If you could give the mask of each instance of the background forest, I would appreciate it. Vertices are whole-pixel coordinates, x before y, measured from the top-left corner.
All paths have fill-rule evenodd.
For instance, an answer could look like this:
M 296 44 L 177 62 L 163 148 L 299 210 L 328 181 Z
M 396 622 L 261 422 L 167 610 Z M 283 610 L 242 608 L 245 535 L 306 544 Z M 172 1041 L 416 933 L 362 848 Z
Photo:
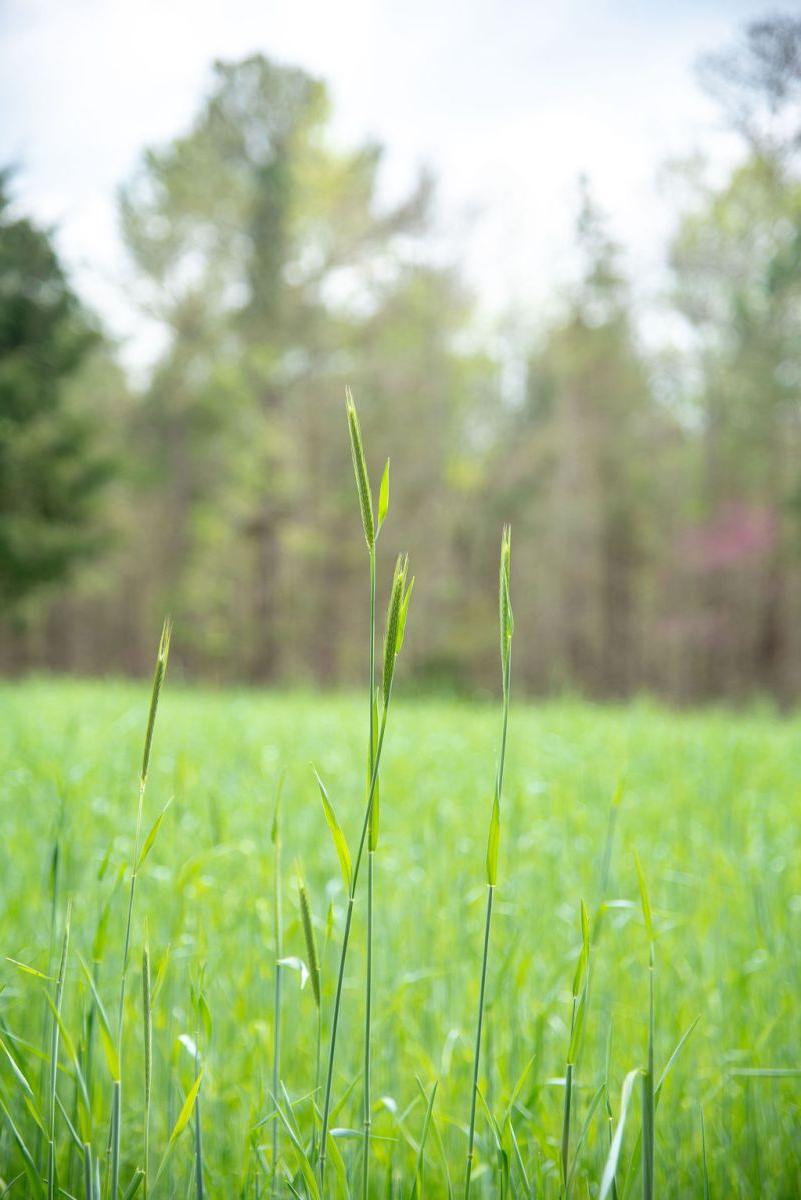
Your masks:
M 148 150 L 119 192 L 119 217 L 141 311 L 162 330 L 163 348 L 146 380 L 129 377 L 99 315 L 82 303 L 58 259 L 52 237 L 15 204 L 15 172 L 6 169 L 0 185 L 0 660 L 3 670 L 134 673 L 148 670 L 162 613 L 172 612 L 177 630 L 175 661 L 190 676 L 267 683 L 350 684 L 362 674 L 363 556 L 355 528 L 344 409 L 346 383 L 356 396 L 375 478 L 388 451 L 404 489 L 393 496 L 392 547 L 408 549 L 417 580 L 407 667 L 420 689 L 474 690 L 494 685 L 497 657 L 494 604 L 498 528 L 507 520 L 515 530 L 516 678 L 522 691 L 573 690 L 598 698 L 650 690 L 681 701 L 768 693 L 785 703 L 801 696 L 801 119 L 801 18 L 776 16 L 757 21 L 702 64 L 701 77 L 739 143 L 738 159 L 722 177 L 695 157 L 665 169 L 677 197 L 660 346 L 644 339 L 622 254 L 586 181 L 575 188 L 577 270 L 534 329 L 513 316 L 488 332 L 480 301 L 435 244 L 436 188 L 428 172 L 401 203 L 381 200 L 382 146 L 341 147 L 330 137 L 331 105 L 324 81 L 261 56 L 217 63 L 205 102 L 181 137 Z

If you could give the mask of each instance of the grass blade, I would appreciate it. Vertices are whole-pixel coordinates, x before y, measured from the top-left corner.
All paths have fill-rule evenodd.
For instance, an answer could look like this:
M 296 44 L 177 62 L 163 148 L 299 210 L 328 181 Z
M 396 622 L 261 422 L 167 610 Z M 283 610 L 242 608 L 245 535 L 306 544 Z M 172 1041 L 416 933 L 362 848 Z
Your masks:
M 603 1172 L 599 1194 L 599 1200 L 605 1199 L 613 1185 L 621 1148 L 626 1119 L 632 1090 L 635 1080 L 642 1073 L 640 1068 L 634 1068 L 625 1077 L 621 1091 L 621 1100 L 618 1121 Z
M 351 892 L 352 874 L 351 857 L 347 841 L 338 821 L 324 784 L 316 770 L 313 768 L 320 792 L 326 821 L 332 836 L 339 861 L 343 878 L 347 891 Z
M 425 1153 L 425 1148 L 432 1119 L 433 1109 L 439 1081 L 437 1079 L 433 1086 L 430 1095 L 427 1099 L 424 1119 L 422 1128 L 414 1182 L 412 1188 L 410 1200 L 421 1200 L 423 1193 L 423 1172 Z M 417 1080 L 418 1086 L 425 1102 L 426 1100 L 425 1092 L 419 1080 Z
M 142 960 L 144 1073 L 143 1153 L 143 1175 L 142 1184 L 145 1200 L 148 1194 L 149 1146 L 151 1111 L 152 1049 L 152 1007 L 150 958 L 148 940 L 146 936 Z
M 164 1170 L 173 1147 L 190 1120 L 201 1086 L 203 1075 L 202 1069 L 186 1096 L 178 1116 L 170 1134 L 169 1140 L 156 1174 L 154 1184 L 157 1184 Z

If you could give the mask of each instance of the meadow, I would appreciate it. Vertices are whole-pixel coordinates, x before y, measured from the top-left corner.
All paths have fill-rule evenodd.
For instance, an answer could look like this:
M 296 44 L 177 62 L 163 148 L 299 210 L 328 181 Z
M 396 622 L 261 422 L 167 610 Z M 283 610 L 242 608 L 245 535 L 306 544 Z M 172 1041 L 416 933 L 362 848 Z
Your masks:
M 145 802 L 144 831 L 171 800 L 140 873 L 132 928 L 121 1064 L 114 1064 L 115 1025 L 148 691 L 142 685 L 33 679 L 0 687 L 0 812 L 2 819 L 0 1014 L 0 1174 L 13 1195 L 46 1195 L 50 1182 L 25 1166 L 46 1161 L 52 1038 L 59 1029 L 55 1149 L 60 1195 L 106 1194 L 114 1075 L 122 1072 L 119 1193 L 141 1186 L 144 1099 L 143 946 L 149 944 L 152 1051 L 150 1142 L 152 1196 L 313 1195 L 302 1161 L 320 1130 L 320 1084 L 314 1113 L 318 1020 L 312 981 L 301 989 L 300 961 L 309 962 L 294 865 L 301 863 L 320 957 L 323 1060 L 327 1046 L 347 896 L 311 766 L 316 765 L 353 851 L 364 811 L 365 704 L 362 696 L 202 690 L 168 677 L 161 694 Z M 654 1195 L 791 1197 L 801 1193 L 801 1060 L 797 1003 L 801 976 L 801 857 L 798 789 L 801 718 L 764 709 L 675 713 L 646 702 L 613 708 L 564 699 L 539 705 L 512 702 L 476 1125 L 473 1196 L 560 1196 L 565 1076 L 583 898 L 591 934 L 584 1020 L 575 1056 L 567 1186 L 574 1197 L 597 1196 L 629 1071 L 648 1067 L 649 947 L 635 862 L 638 853 L 650 897 L 654 944 L 654 1057 L 656 1081 L 688 1029 L 655 1105 Z M 401 677 L 381 761 L 381 837 L 374 855 L 371 1196 L 462 1195 L 486 894 L 485 858 L 500 721 L 499 702 L 405 698 Z M 331 1117 L 334 1148 L 326 1185 L 331 1196 L 361 1190 L 365 911 L 359 891 L 344 979 Z M 611 1196 L 641 1193 L 641 1076 L 634 1078 Z M 279 1095 L 274 1094 L 276 851 L 271 835 L 280 778 L 281 1048 Z M 69 903 L 70 939 L 58 996 L 60 947 Z M 90 1141 L 94 1174 L 87 1185 L 79 1143 Z M 272 1177 L 274 1130 L 281 1164 Z

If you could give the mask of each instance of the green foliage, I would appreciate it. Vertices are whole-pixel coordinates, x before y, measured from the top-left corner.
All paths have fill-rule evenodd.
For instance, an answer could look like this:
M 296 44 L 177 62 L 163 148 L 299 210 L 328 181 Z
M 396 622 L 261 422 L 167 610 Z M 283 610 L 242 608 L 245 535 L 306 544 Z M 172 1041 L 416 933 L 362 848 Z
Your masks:
M 72 401 L 67 389 L 98 342 L 98 334 L 68 283 L 49 236 L 26 219 L 14 215 L 9 194 L 9 173 L 0 171 L 0 602 L 13 606 L 46 585 L 62 582 L 77 562 L 98 552 L 102 544 L 98 505 L 112 465 L 99 447 L 94 416 Z
M 740 45 L 713 60 L 706 73 L 741 146 L 730 174 L 712 179 L 697 160 L 672 172 L 681 189 L 668 250 L 672 284 L 655 337 L 638 279 L 631 288 L 621 248 L 584 182 L 580 188 L 573 271 L 533 330 L 515 314 L 500 338 L 484 336 L 458 270 L 433 252 L 434 188 L 426 176 L 394 205 L 382 202 L 382 148 L 373 144 L 344 148 L 332 134 L 330 101 L 323 81 L 260 56 L 216 64 L 208 93 L 184 132 L 143 157 L 121 192 L 121 220 L 135 294 L 161 330 L 163 347 L 150 378 L 129 393 L 109 347 L 82 348 L 92 337 L 43 234 L 2 207 L 4 279 L 0 339 L 26 326 L 21 353 L 4 351 L 0 365 L 0 584 L 7 609 L 40 590 L 41 603 L 23 608 L 30 632 L 2 639 L 6 665 L 133 671 L 148 668 L 153 614 L 173 610 L 184 629 L 183 662 L 189 672 L 217 679 L 356 685 L 363 675 L 360 546 L 342 544 L 355 519 L 341 436 L 341 394 L 352 385 L 360 406 L 347 412 L 367 552 L 374 552 L 389 500 L 389 476 L 377 476 L 388 446 L 407 485 L 394 496 L 389 555 L 407 548 L 424 585 L 408 672 L 423 688 L 470 691 L 494 686 L 491 536 L 504 519 L 516 526 L 515 568 L 521 591 L 516 677 L 524 692 L 571 688 L 592 696 L 627 696 L 644 689 L 683 699 L 766 693 L 790 700 L 801 691 L 801 648 L 792 617 L 801 581 L 801 435 L 797 418 L 801 257 L 801 175 L 796 129 L 801 21 L 772 16 L 748 25 Z M 100 498 L 114 540 L 95 568 L 85 567 L 63 595 L 50 588 L 97 543 L 94 511 Z M 104 448 L 118 455 L 118 475 L 106 493 L 92 482 Z
M 654 1050 L 656 1123 L 655 1192 L 667 1198 L 704 1193 L 699 1104 L 703 1103 L 708 1184 L 711 1195 L 791 1194 L 796 1187 L 797 1093 L 797 1069 L 795 947 L 801 837 L 795 812 L 800 719 L 766 712 L 670 713 L 649 703 L 614 709 L 563 700 L 536 707 L 516 703 L 504 787 L 506 840 L 502 884 L 497 894 L 480 1088 L 503 1135 L 518 1196 L 523 1187 L 514 1141 L 530 1181 L 545 1198 L 559 1195 L 563 1087 L 575 967 L 582 953 L 577 897 L 586 896 L 590 919 L 604 900 L 604 919 L 592 942 L 591 984 L 573 1089 L 571 1196 L 597 1188 L 622 1114 L 621 1087 L 634 1070 L 616 1165 L 617 1194 L 640 1194 L 640 1089 L 648 1042 L 648 952 L 633 848 L 643 856 L 657 941 Z M 287 853 L 302 857 L 309 895 L 333 897 L 333 933 L 319 940 L 322 1009 L 330 1014 L 345 907 L 344 890 L 307 763 L 313 755 L 330 783 L 342 825 L 350 831 L 364 808 L 364 698 L 181 689 L 166 683 L 148 782 L 154 812 L 175 795 L 140 881 L 136 911 L 148 920 L 152 964 L 152 1170 L 154 1174 L 197 1070 L 175 1037 L 194 1032 L 188 985 L 202 959 L 215 1027 L 203 1061 L 204 1153 L 210 1194 L 220 1179 L 238 1197 L 257 1173 L 258 1147 L 270 1145 L 271 984 L 272 858 L 264 827 L 264 800 L 286 763 L 282 837 Z M 454 1181 L 460 1180 L 473 1054 L 465 1036 L 475 1021 L 481 941 L 480 865 L 488 812 L 478 786 L 496 747 L 497 712 L 483 703 L 405 700 L 398 690 L 383 762 L 388 797 L 382 813 L 381 900 L 375 911 L 372 1172 L 376 1183 L 391 1169 L 411 1193 L 427 1111 L 415 1077 L 429 1094 L 439 1078 L 425 1149 L 424 1194 L 447 1195 L 438 1134 Z M 89 979 L 96 971 L 100 998 L 113 999 L 126 898 L 114 884 L 117 865 L 129 861 L 131 780 L 138 774 L 148 697 L 146 686 L 33 681 L 1 688 L 0 749 L 4 834 L 15 864 L 0 880 L 0 940 L 9 956 L 42 972 L 49 981 L 1 963 L 2 1039 L 46 1114 L 47 1076 L 38 1084 L 44 992 L 54 990 L 61 936 L 49 960 L 49 931 L 29 885 L 46 871 L 59 794 L 63 797 L 62 888 L 75 899 L 61 1017 L 75 1047 L 60 1036 L 59 1097 L 80 1136 L 104 1162 L 115 1055 L 113 1023 L 94 1001 Z M 333 1101 L 335 1129 L 358 1129 L 361 1121 L 363 906 L 359 900 L 348 969 Z M 281 1076 L 294 1107 L 281 1106 L 307 1153 L 311 1138 L 315 1007 L 311 987 L 285 996 Z M 142 1036 L 141 943 L 136 935 L 136 983 L 126 1000 L 120 1191 L 141 1163 L 144 1064 Z M 0 1095 L 25 1146 L 35 1153 L 37 1125 L 6 1055 L 0 1063 Z M 185 1128 L 152 1196 L 187 1193 L 193 1168 L 192 1138 Z M 478 1103 L 475 1194 L 494 1188 L 498 1147 Z M 59 1182 L 77 1196 L 83 1163 L 59 1109 L 56 1120 Z M 599 866 L 617 781 L 625 767 L 626 782 L 604 895 L 598 893 Z M 24 1168 L 24 1153 L 0 1110 L 0 1174 L 7 1181 Z M 285 954 L 308 957 L 300 913 L 293 904 L 284 927 Z M 110 893 L 113 912 L 100 962 L 89 959 L 97 915 Z M 592 1097 L 604 1077 L 610 1026 L 609 1125 L 602 1102 L 578 1145 Z M 356 1191 L 362 1152 L 358 1137 L 335 1137 Z M 299 1154 L 282 1122 L 280 1156 L 303 1193 Z M 90 1073 L 86 1110 L 73 1058 Z M 53 763 L 83 763 L 82 772 L 63 771 L 55 792 Z M 210 814 L 213 795 L 226 815 L 220 832 Z M 113 853 L 104 879 L 97 875 L 110 844 Z M 701 1019 L 677 1056 L 672 1054 L 699 1015 Z
M 449 527 L 448 481 L 457 413 L 472 406 L 489 377 L 485 357 L 457 346 L 471 315 L 453 272 L 421 267 L 420 247 L 431 223 L 431 187 L 425 178 L 393 208 L 379 200 L 381 151 L 373 145 L 340 151 L 330 135 L 330 107 L 324 84 L 302 72 L 256 56 L 238 63 L 217 64 L 211 92 L 189 131 L 158 151 L 149 152 L 123 191 L 122 226 L 130 257 L 150 310 L 158 312 L 167 337 L 139 418 L 157 521 L 140 531 L 148 550 L 144 590 L 183 624 L 186 654 L 209 669 L 263 679 L 292 675 L 298 665 L 325 680 L 355 674 L 362 642 L 357 619 L 358 547 L 339 548 L 351 525 L 351 493 L 343 470 L 341 395 L 350 383 L 360 406 L 349 415 L 364 531 L 370 547 L 387 513 L 388 475 L 372 493 L 359 423 L 367 445 L 396 445 L 427 474 L 433 499 L 428 532 Z M 398 535 L 414 530 L 419 499 L 398 496 L 393 515 Z M 431 563 L 438 554 L 433 537 L 424 552 Z M 338 620 L 337 638 L 331 637 L 330 619 Z

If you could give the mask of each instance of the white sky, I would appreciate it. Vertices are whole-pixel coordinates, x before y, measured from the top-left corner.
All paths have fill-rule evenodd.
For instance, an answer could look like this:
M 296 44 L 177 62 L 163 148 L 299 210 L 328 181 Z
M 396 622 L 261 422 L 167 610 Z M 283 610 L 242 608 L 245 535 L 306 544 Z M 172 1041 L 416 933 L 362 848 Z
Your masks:
M 776 9 L 762 0 L 398 0 L 14 0 L 0 0 L 0 162 L 20 165 L 14 191 L 23 208 L 57 229 L 58 242 L 79 288 L 126 343 L 128 362 L 142 361 L 150 345 L 141 322 L 125 297 L 125 267 L 116 226 L 115 188 L 131 171 L 143 146 L 166 140 L 187 126 L 208 84 L 211 60 L 260 52 L 307 67 L 330 82 L 338 139 L 349 142 L 374 135 L 388 146 L 383 183 L 388 196 L 406 188 L 420 163 L 432 165 L 440 181 L 438 214 L 448 248 L 463 264 L 490 314 L 517 303 L 532 312 L 569 269 L 577 176 L 586 171 L 642 290 L 656 289 L 671 217 L 670 201 L 660 194 L 659 167 L 666 159 L 702 149 L 718 164 L 731 160 L 735 147 L 719 127 L 718 112 L 697 86 L 693 68 L 699 55 L 729 43 L 746 20 Z

